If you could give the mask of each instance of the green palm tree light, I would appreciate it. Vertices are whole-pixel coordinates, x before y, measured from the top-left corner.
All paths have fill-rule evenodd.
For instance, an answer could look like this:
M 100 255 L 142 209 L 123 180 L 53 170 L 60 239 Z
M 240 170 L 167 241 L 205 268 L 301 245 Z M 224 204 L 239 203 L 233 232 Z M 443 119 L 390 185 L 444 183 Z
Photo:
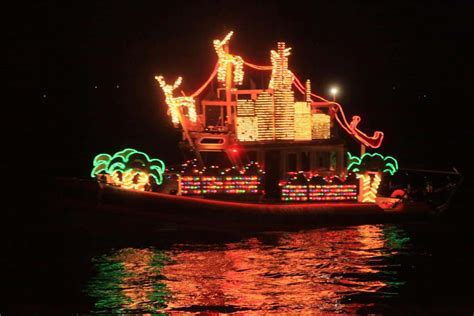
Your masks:
M 105 153 L 98 154 L 93 161 L 93 168 L 91 172 L 91 177 L 96 178 L 106 178 L 106 182 L 128 189 L 143 190 L 150 188 L 152 184 L 161 185 L 163 181 L 163 174 L 165 170 L 165 165 L 163 161 L 155 158 L 151 159 L 148 155 L 144 153 L 131 148 L 127 148 L 116 153 L 112 156 Z
M 360 183 L 360 196 L 359 201 L 364 202 L 375 203 L 379 186 L 382 179 L 382 173 L 388 173 L 393 176 L 398 169 L 398 163 L 396 159 L 391 156 L 384 156 L 378 153 L 366 153 L 360 157 L 354 156 L 348 152 L 348 164 L 347 171 L 356 173 L 361 182 Z

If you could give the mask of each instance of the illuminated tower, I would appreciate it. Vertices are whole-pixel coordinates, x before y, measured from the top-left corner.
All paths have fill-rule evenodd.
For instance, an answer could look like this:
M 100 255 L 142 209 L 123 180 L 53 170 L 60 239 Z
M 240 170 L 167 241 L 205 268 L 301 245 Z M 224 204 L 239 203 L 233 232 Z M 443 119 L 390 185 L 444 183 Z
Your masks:
M 267 91 L 258 95 L 256 102 L 255 110 L 257 118 L 257 140 L 262 141 L 275 139 L 275 118 L 273 110 L 273 101 L 272 96 Z
M 294 93 L 292 90 L 292 85 L 293 75 L 288 69 L 288 58 L 291 48 L 285 48 L 285 42 L 278 42 L 278 52 L 271 50 L 272 72 L 272 76 L 269 87 L 274 89 L 274 96 L 275 140 L 294 140 L 295 136 L 295 125 L 294 116 L 295 112 L 294 105 Z

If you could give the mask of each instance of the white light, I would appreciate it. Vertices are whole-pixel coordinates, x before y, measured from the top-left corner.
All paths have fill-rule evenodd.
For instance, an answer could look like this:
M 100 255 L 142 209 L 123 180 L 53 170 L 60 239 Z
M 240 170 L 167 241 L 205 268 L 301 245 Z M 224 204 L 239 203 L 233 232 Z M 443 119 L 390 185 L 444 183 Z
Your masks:
M 338 88 L 334 87 L 333 86 L 330 90 L 330 92 L 332 95 L 336 95 L 338 92 Z

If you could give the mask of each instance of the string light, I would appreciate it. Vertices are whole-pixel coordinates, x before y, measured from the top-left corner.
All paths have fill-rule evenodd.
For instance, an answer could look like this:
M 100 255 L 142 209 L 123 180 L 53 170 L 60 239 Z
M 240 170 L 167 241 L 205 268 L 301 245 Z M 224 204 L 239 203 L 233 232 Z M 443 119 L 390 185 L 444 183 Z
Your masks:
M 357 200 L 358 191 L 356 184 L 332 184 L 330 180 L 326 181 L 321 178 L 321 181 L 328 183 L 324 184 L 314 184 L 307 180 L 306 178 L 305 183 L 291 183 L 298 178 L 294 177 L 281 187 L 281 200 L 284 201 L 352 201 Z
M 255 102 L 252 100 L 238 100 L 237 105 L 236 131 L 238 141 L 256 141 L 257 129 L 257 120 L 255 110 Z
M 269 89 L 273 89 L 290 90 L 293 78 L 293 74 L 288 70 L 288 57 L 291 53 L 290 52 L 291 48 L 285 48 L 285 42 L 277 42 L 278 51 L 271 50 L 271 56 L 272 70 L 271 79 L 269 83 Z
M 357 189 L 357 185 L 352 184 L 344 185 L 309 185 L 308 192 L 310 201 L 338 201 L 357 200 L 357 196 L 358 194 Z
M 273 105 L 273 98 L 271 94 L 267 92 L 264 92 L 258 95 L 255 106 L 255 110 L 257 118 L 257 140 L 260 141 L 270 140 L 274 140 L 274 128 Z
M 181 175 L 179 183 L 180 187 L 180 191 L 182 195 L 210 195 L 221 194 L 262 194 L 262 180 L 263 170 L 260 169 L 257 163 L 252 163 L 256 167 L 255 174 L 249 174 L 251 173 L 250 169 L 251 165 L 247 165 L 242 172 L 236 175 L 231 173 L 235 173 L 235 169 L 228 169 L 224 171 L 221 171 L 219 175 L 212 176 L 207 174 L 216 168 L 205 169 L 201 171 L 194 169 L 195 176 Z
M 278 42 L 277 46 L 278 48 L 277 52 L 273 50 L 271 52 L 271 60 L 273 68 L 269 88 L 274 89 L 274 116 L 275 140 L 295 140 L 295 124 L 294 93 L 291 88 L 293 79 L 293 75 L 288 68 L 288 58 L 291 48 L 286 48 L 284 42 Z
M 316 94 L 311 93 L 311 97 L 312 96 L 332 105 L 335 112 L 335 118 L 338 123 L 348 134 L 352 135 L 360 142 L 364 145 L 371 148 L 379 148 L 381 145 L 384 137 L 384 133 L 380 131 L 375 131 L 373 136 L 369 136 L 358 129 L 357 125 L 360 121 L 360 116 L 354 116 L 351 124 L 349 124 L 343 110 L 342 106 L 338 103 L 334 101 L 330 101 Z M 305 89 L 298 78 L 295 75 L 293 83 L 298 90 L 303 94 L 305 94 Z
M 301 140 L 299 141 L 308 140 L 312 140 L 312 135 L 311 108 L 310 103 L 306 102 L 295 102 L 294 104 L 295 112 L 294 116 L 295 124 L 295 140 Z
M 306 102 L 311 102 L 311 83 L 309 79 L 307 79 L 305 84 L 306 88 L 306 92 L 305 96 L 306 98 Z
M 225 84 L 228 70 L 233 67 L 233 82 L 237 85 L 242 84 L 244 75 L 243 64 L 254 69 L 261 71 L 272 70 L 271 79 L 269 83 L 269 88 L 274 90 L 270 97 L 266 95 L 253 105 L 258 109 L 263 100 L 264 109 L 261 114 L 267 117 L 261 118 L 257 110 L 253 120 L 249 116 L 239 119 L 237 114 L 236 125 L 240 125 L 240 133 L 236 138 L 242 141 L 269 140 L 307 140 L 307 132 L 302 132 L 305 136 L 300 135 L 301 125 L 306 126 L 307 119 L 305 117 L 301 123 L 295 112 L 294 95 L 291 89 L 292 84 L 304 95 L 307 102 L 311 102 L 311 96 L 333 105 L 334 117 L 341 127 L 365 146 L 376 148 L 380 147 L 384 136 L 382 132 L 376 131 L 373 136 L 368 136 L 357 128 L 361 120 L 359 116 L 354 116 L 349 124 L 340 104 L 333 101 L 329 101 L 322 97 L 311 92 L 311 85 L 308 79 L 304 87 L 299 80 L 288 68 L 288 58 L 291 48 L 286 48 L 284 42 L 279 42 L 277 51 L 271 50 L 271 58 L 272 66 L 266 66 L 256 65 L 245 61 L 239 56 L 230 55 L 225 48 L 234 33 L 230 32 L 221 40 L 213 40 L 214 47 L 218 56 L 218 61 L 212 73 L 204 85 L 189 97 L 182 97 L 174 98 L 172 92 L 176 87 L 169 88 L 165 91 L 166 99 L 173 122 L 176 126 L 180 120 L 179 109 L 183 107 L 187 108 L 187 116 L 191 122 L 197 122 L 197 116 L 194 100 L 209 84 L 213 78 L 217 75 L 218 82 Z M 330 128 L 325 117 L 312 116 L 312 122 L 311 131 L 313 139 L 330 139 Z M 270 103 L 272 106 L 271 111 L 264 111 L 269 109 Z M 248 128 L 249 132 L 245 132 Z
M 313 113 L 312 116 L 312 130 L 311 128 L 312 139 L 329 139 L 331 135 L 330 130 L 330 116 L 326 114 L 322 113 Z
M 305 183 L 305 185 L 295 184 L 287 184 L 282 187 L 281 192 L 281 200 L 286 201 L 307 201 L 308 199 L 308 187 Z
M 173 91 L 180 85 L 182 81 L 182 77 L 178 77 L 173 85 L 167 85 L 165 81 L 163 76 L 155 76 L 155 78 L 159 83 L 165 95 L 167 104 L 169 109 L 169 113 L 172 119 L 172 123 L 176 125 L 180 123 L 180 117 L 179 112 L 181 107 L 185 107 L 187 110 L 187 116 L 191 122 L 197 122 L 197 116 L 194 98 L 189 96 L 173 97 Z
M 218 82 L 226 86 L 226 81 L 227 71 L 230 65 L 233 65 L 234 69 L 234 74 L 233 83 L 236 85 L 241 85 L 243 81 L 244 75 L 243 66 L 244 60 L 239 56 L 235 56 L 230 54 L 224 50 L 224 46 L 228 44 L 229 41 L 233 34 L 233 30 L 225 36 L 223 40 L 214 39 L 213 43 L 215 50 L 218 56 L 218 67 L 217 76 Z

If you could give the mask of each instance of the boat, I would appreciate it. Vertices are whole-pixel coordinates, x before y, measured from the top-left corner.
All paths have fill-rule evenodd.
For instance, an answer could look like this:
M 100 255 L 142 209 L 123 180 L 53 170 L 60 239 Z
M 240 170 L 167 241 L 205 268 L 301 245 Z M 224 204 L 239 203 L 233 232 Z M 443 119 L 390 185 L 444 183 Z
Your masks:
M 351 225 L 373 223 L 392 223 L 406 221 L 426 220 L 433 217 L 433 209 L 423 202 L 410 200 L 394 205 L 400 199 L 390 199 L 377 203 L 339 202 L 321 202 L 295 203 L 263 201 L 255 202 L 230 201 L 188 196 L 173 195 L 164 193 L 125 189 L 91 180 L 58 178 L 54 190 L 56 205 L 49 205 L 51 209 L 59 210 L 57 216 L 66 215 L 67 227 L 74 226 L 91 232 L 150 233 L 171 230 L 195 230 L 237 232 L 272 231 L 287 231 L 326 226 Z M 383 209 L 382 204 L 394 206 L 388 209 Z
M 275 50 L 270 50 L 270 65 L 257 65 L 229 51 L 233 31 L 223 38 L 212 41 L 218 60 L 206 82 L 192 94 L 177 96 L 175 91 L 183 81 L 181 76 L 172 82 L 161 74 L 155 77 L 162 91 L 172 125 L 182 131 L 182 141 L 178 144 L 185 158 L 184 163 L 165 166 L 164 162 L 132 148 L 126 148 L 114 154 L 103 153 L 96 156 L 93 161 L 92 180 L 60 180 L 64 193 L 61 200 L 69 201 L 86 216 L 106 215 L 106 219 L 115 214 L 125 222 L 140 221 L 149 225 L 169 223 L 176 227 L 226 229 L 263 230 L 288 229 L 327 224 L 394 221 L 429 217 L 447 208 L 450 197 L 431 203 L 429 199 L 415 199 L 411 194 L 414 189 L 396 178 L 395 173 L 400 172 L 397 159 L 379 152 L 384 139 L 384 132 L 376 131 L 369 135 L 358 128 L 361 116 L 346 117 L 342 105 L 336 102 L 335 89 L 332 101 L 312 92 L 310 79 L 303 82 L 288 68 L 291 49 L 283 42 L 278 42 Z M 258 72 L 269 79 L 265 86 L 257 88 L 250 74 Z M 448 188 L 450 194 L 456 190 L 457 184 Z M 351 146 L 357 148 L 356 153 L 348 151 Z M 461 176 L 456 172 L 451 172 L 450 176 Z

